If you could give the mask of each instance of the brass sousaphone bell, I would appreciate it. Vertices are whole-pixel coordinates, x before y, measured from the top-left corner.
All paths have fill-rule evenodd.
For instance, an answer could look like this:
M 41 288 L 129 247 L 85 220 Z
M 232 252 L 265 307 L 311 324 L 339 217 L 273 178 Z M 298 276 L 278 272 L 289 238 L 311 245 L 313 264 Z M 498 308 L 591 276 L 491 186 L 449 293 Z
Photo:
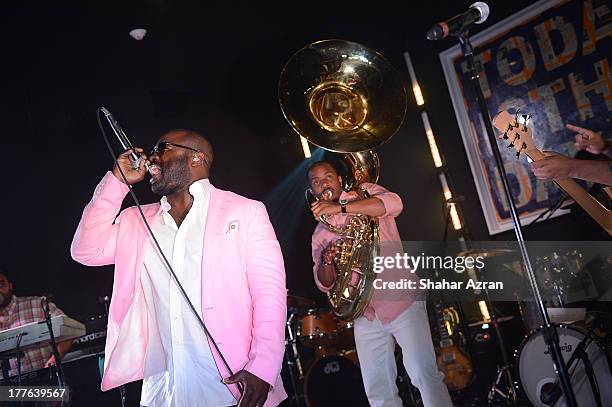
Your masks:
M 322 40 L 309 45 L 295 53 L 284 67 L 279 80 L 279 102 L 285 117 L 296 132 L 312 143 L 328 151 L 345 154 L 343 158 L 351 172 L 344 188 L 361 191 L 358 186 L 364 182 L 377 183 L 381 164 L 374 149 L 389 140 L 397 131 L 403 122 L 407 106 L 406 93 L 401 76 L 380 54 L 358 43 L 340 40 Z M 343 237 L 343 248 L 335 261 L 338 274 L 335 287 L 327 294 L 331 305 L 337 315 L 346 320 L 351 320 L 362 314 L 372 295 L 373 267 L 373 258 L 378 252 L 378 221 L 357 213 L 349 225 L 342 228 L 333 227 L 323 219 L 326 226 Z M 353 281 L 356 269 L 361 278 L 358 282 Z

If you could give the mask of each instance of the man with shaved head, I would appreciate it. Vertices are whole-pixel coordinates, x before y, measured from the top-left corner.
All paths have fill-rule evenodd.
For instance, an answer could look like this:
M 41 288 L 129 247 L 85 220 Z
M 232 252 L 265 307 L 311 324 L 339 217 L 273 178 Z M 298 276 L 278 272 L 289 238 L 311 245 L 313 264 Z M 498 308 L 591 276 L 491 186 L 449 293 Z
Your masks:
M 129 382 L 143 379 L 140 405 L 145 406 L 275 406 L 286 397 L 280 374 L 284 350 L 284 331 L 286 315 L 286 286 L 282 254 L 263 204 L 214 187 L 208 180 L 214 156 L 211 144 L 198 133 L 187 130 L 173 130 L 162 136 L 148 156 L 139 148 L 134 149 L 142 158 L 137 169 L 133 168 L 129 150 L 119 155 L 115 167 L 105 175 L 85 209 L 72 243 L 71 252 L 74 259 L 85 265 L 96 266 L 115 264 L 113 295 L 110 306 L 102 390 L 108 390 Z M 155 239 L 150 234 L 137 208 L 132 206 L 118 214 L 123 200 L 131 185 L 144 180 L 148 167 L 152 192 L 162 197 L 159 202 L 142 206 L 142 211 Z M 176 281 L 180 282 L 193 307 L 185 299 Z M 197 317 L 202 319 L 210 335 L 206 334 Z

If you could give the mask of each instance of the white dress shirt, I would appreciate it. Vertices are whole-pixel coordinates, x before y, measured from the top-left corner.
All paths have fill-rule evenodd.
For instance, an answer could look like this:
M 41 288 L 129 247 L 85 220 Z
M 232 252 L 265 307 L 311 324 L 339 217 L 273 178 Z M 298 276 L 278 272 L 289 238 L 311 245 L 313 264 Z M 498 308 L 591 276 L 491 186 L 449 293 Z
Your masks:
M 141 281 L 147 307 L 149 326 L 148 343 L 141 397 L 141 405 L 149 407 L 185 407 L 195 406 L 226 407 L 238 403 L 227 387 L 223 384 L 204 331 L 184 299 L 156 248 L 151 243 L 145 252 Z M 203 241 L 210 196 L 210 184 L 207 178 L 194 182 L 188 190 L 194 198 L 192 206 L 179 228 L 169 213 L 170 205 L 164 195 L 161 200 L 161 208 L 151 227 L 165 255 L 199 315 L 202 316 L 201 303 L 201 272 Z

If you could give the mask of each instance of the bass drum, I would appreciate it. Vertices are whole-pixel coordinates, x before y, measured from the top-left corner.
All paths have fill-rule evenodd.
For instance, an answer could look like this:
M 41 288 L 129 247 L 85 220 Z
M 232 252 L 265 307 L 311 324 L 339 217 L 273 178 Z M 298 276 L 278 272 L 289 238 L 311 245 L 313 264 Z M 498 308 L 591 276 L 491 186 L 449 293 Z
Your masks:
M 527 336 L 516 353 L 519 379 L 525 394 L 534 407 L 546 407 L 550 405 L 541 402 L 541 396 L 543 389 L 549 388 L 557 379 L 553 364 L 542 334 L 542 328 L 534 331 Z M 599 389 L 603 406 L 612 406 L 612 378 L 609 365 L 604 351 L 594 342 L 590 342 L 586 350 L 594 371 L 595 378 Z M 572 365 L 576 368 L 571 371 L 571 382 L 576 397 L 577 405 L 581 407 L 597 406 L 582 360 Z M 564 359 L 567 362 L 578 345 L 585 337 L 585 333 L 575 327 L 557 326 L 560 345 Z M 565 407 L 566 403 L 562 395 L 555 407 Z
M 362 380 L 360 369 L 349 359 L 342 356 L 337 355 L 333 356 L 327 356 L 319 359 L 312 364 L 305 378 L 304 388 L 307 407 L 327 407 L 350 406 L 352 407 L 369 406 Z

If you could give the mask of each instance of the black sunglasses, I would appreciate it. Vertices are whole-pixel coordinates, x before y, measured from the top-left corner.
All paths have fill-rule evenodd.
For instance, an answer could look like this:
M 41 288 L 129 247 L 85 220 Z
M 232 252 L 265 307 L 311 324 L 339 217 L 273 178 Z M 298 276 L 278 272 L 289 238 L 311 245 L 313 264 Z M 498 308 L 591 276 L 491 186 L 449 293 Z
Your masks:
M 151 156 L 154 155 L 160 155 L 170 146 L 178 147 L 186 149 L 193 151 L 197 153 L 201 153 L 198 150 L 190 147 L 179 144 L 174 143 L 165 141 L 162 141 L 157 144 L 151 151 L 149 155 Z

